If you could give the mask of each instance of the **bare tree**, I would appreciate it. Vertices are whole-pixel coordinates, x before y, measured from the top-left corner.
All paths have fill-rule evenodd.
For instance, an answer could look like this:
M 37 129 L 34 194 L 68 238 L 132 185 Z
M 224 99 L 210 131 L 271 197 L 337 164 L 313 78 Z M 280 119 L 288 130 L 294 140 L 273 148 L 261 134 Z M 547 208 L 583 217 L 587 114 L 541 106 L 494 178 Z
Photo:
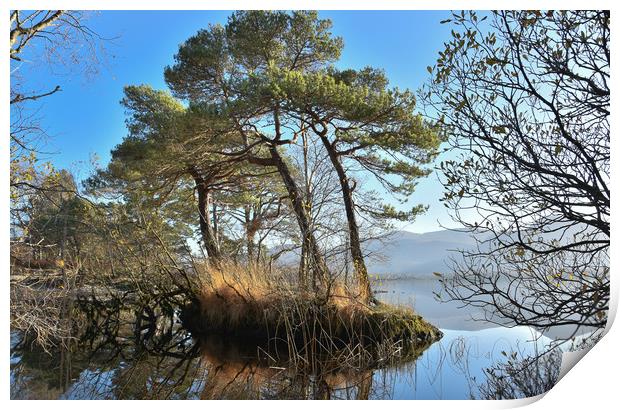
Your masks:
M 38 154 L 42 151 L 46 135 L 45 128 L 41 126 L 38 112 L 41 100 L 52 96 L 62 90 L 59 84 L 51 84 L 46 88 L 38 90 L 30 78 L 33 70 L 42 68 L 58 75 L 59 68 L 64 67 L 71 73 L 76 71 L 86 75 L 95 74 L 99 68 L 103 54 L 101 38 L 85 24 L 89 13 L 77 11 L 50 10 L 28 11 L 14 10 L 10 14 L 10 50 L 11 72 L 10 101 L 11 122 L 10 130 L 11 168 L 10 184 L 12 204 L 11 211 L 12 221 L 17 223 L 21 218 L 18 212 L 25 207 L 25 199 L 41 188 L 36 184 L 51 172 L 39 163 Z
M 62 171 L 55 171 L 50 164 L 41 164 L 38 154 L 42 151 L 46 134 L 38 113 L 41 101 L 61 91 L 60 84 L 50 84 L 39 90 L 31 77 L 34 70 L 45 69 L 55 76 L 63 66 L 67 71 L 91 74 L 97 71 L 101 53 L 99 36 L 84 24 L 88 13 L 58 10 L 44 11 L 25 11 L 15 10 L 10 13 L 10 61 L 11 67 L 10 106 L 10 145 L 11 301 L 11 327 L 36 336 L 38 343 L 44 345 L 55 339 L 65 342 L 70 335 L 71 320 L 64 320 L 71 306 L 69 295 L 72 293 L 80 266 L 72 256 L 80 255 L 80 245 L 78 239 L 84 226 L 78 216 L 85 214 L 87 210 L 77 195 L 77 188 L 71 176 Z M 70 264 L 65 262 L 73 258 Z
M 603 327 L 606 323 L 609 294 L 610 141 L 609 126 L 610 31 L 608 11 L 500 11 L 481 16 L 472 12 L 454 13 L 450 21 L 454 24 L 453 37 L 446 45 L 434 67 L 427 67 L 433 78 L 421 91 L 427 113 L 441 122 L 450 136 L 453 159 L 442 162 L 445 205 L 453 211 L 454 219 L 475 235 L 479 245 L 476 251 L 464 252 L 464 262 L 456 265 L 456 277 L 447 289 L 450 296 L 463 302 L 488 308 L 489 319 L 509 318 L 513 323 L 546 327 L 568 324 Z
M 12 119 L 11 126 L 11 142 L 26 150 L 33 150 L 27 137 L 39 128 L 32 125 L 32 116 L 24 112 L 26 106 L 32 103 L 61 91 L 61 86 L 57 84 L 50 85 L 47 89 L 37 90 L 29 80 L 30 71 L 42 64 L 50 71 L 59 71 L 60 67 L 64 67 L 71 72 L 79 71 L 83 74 L 92 75 L 99 70 L 103 53 L 101 38 L 84 23 L 88 16 L 88 12 L 56 10 L 22 11 L 16 10 L 10 13 L 10 43 L 11 77 L 10 99 Z

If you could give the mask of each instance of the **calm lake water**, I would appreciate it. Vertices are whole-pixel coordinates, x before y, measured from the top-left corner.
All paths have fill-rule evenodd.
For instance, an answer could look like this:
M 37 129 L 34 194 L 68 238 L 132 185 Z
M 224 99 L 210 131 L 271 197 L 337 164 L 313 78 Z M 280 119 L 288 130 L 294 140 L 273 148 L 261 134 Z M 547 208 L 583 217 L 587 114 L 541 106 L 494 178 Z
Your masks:
M 11 397 L 17 399 L 151 399 L 299 398 L 440 399 L 468 399 L 479 395 L 478 385 L 486 383 L 485 369 L 506 360 L 511 351 L 517 351 L 523 357 L 541 352 L 555 335 L 543 335 L 527 327 L 506 328 L 470 319 L 480 313 L 470 309 L 463 309 L 453 303 L 439 303 L 432 294 L 440 289 L 437 280 L 399 280 L 379 281 L 373 285 L 382 301 L 412 306 L 426 319 L 443 330 L 444 337 L 424 351 L 416 361 L 373 369 L 340 369 L 336 366 L 326 364 L 312 372 L 298 372 L 285 363 L 280 365 L 265 359 L 265 354 L 257 348 L 232 339 L 213 336 L 205 340 L 195 340 L 173 320 L 141 333 L 124 330 L 122 317 L 96 324 L 78 344 L 78 349 L 51 349 L 48 353 L 23 343 L 19 334 L 13 332 L 11 343 Z

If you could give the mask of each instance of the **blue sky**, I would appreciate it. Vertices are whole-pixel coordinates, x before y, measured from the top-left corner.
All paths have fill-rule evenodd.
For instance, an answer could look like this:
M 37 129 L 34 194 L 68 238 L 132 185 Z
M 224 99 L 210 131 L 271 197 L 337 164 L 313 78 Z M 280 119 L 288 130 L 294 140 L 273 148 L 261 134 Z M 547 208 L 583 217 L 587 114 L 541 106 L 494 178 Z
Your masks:
M 61 86 L 63 91 L 45 99 L 40 108 L 42 123 L 51 136 L 46 150 L 56 153 L 44 157 L 59 168 L 81 169 L 77 176 L 86 177 L 85 165 L 95 153 L 103 166 L 108 162 L 110 150 L 121 141 L 125 133 L 123 110 L 119 103 L 124 85 L 145 83 L 161 89 L 166 88 L 163 78 L 163 68 L 172 63 L 179 44 L 209 23 L 225 23 L 229 11 L 102 11 L 90 16 L 87 24 L 102 37 L 113 39 L 105 42 L 107 58 L 99 73 L 91 79 L 80 75 L 62 76 L 54 75 L 43 66 L 19 68 L 24 73 L 28 73 L 29 85 L 48 90 L 50 84 Z M 439 25 L 439 21 L 449 17 L 450 11 L 322 11 L 319 17 L 332 19 L 333 33 L 344 38 L 345 47 L 338 67 L 360 68 L 368 65 L 384 69 L 393 86 L 417 90 L 428 78 L 426 67 L 433 64 L 442 45 L 450 37 L 450 25 Z M 437 219 L 450 227 L 451 222 L 442 205 L 438 202 L 442 189 L 434 174 L 421 182 L 409 205 L 424 203 L 430 205 L 430 211 L 412 224 L 401 228 L 417 232 L 439 230 Z

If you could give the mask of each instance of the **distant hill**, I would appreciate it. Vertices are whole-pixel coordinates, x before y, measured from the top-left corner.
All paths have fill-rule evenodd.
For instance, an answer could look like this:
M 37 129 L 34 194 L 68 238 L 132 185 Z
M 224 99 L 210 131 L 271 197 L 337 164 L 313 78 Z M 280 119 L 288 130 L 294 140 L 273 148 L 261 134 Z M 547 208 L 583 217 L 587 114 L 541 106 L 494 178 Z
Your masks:
M 399 277 L 424 278 L 433 277 L 433 272 L 438 272 L 450 277 L 449 259 L 462 260 L 459 253 L 454 251 L 458 249 L 470 250 L 475 248 L 476 243 L 471 234 L 465 231 L 453 230 L 442 230 L 420 234 L 403 231 L 394 232 L 385 242 L 369 241 L 366 245 L 366 250 L 373 254 L 384 255 L 385 259 L 381 261 L 372 258 L 367 258 L 367 266 L 370 273 L 382 276 L 389 275 Z M 534 238 L 550 243 L 555 239 L 563 243 L 568 243 L 581 233 L 593 233 L 593 229 L 582 225 L 570 226 L 567 230 L 560 224 L 546 226 L 546 233 L 536 234 Z M 480 232 L 476 235 L 478 239 L 491 238 L 490 234 Z M 516 241 L 516 233 L 511 237 Z M 605 238 L 601 233 L 600 237 Z
M 462 231 L 443 230 L 420 234 L 404 231 L 398 231 L 392 234 L 385 241 L 370 241 L 365 244 L 366 251 L 377 256 L 381 256 L 381 260 L 370 256 L 367 260 L 368 272 L 374 275 L 421 278 L 434 278 L 433 272 L 439 272 L 449 277 L 449 258 L 459 259 L 459 253 L 454 251 L 460 249 L 472 249 L 476 243 L 469 233 Z
M 469 234 L 463 231 L 453 231 L 443 230 L 419 234 L 406 231 L 396 231 L 382 241 L 376 240 L 370 240 L 364 244 L 365 253 L 370 254 L 366 259 L 367 266 L 370 274 L 382 276 L 417 278 L 423 279 L 435 277 L 432 272 L 440 272 L 446 276 L 450 274 L 448 265 L 450 257 L 458 258 L 459 254 L 453 250 L 462 249 L 471 249 L 475 243 Z M 278 264 L 295 266 L 299 262 L 299 255 L 295 252 L 287 252 L 279 258 Z

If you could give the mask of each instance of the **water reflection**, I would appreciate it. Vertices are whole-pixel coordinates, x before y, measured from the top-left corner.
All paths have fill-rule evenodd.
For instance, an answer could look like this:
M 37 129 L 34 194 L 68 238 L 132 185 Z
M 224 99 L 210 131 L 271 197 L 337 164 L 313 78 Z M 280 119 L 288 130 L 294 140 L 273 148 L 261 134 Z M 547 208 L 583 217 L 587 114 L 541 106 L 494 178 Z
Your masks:
M 164 345 L 145 339 L 148 345 L 137 345 L 133 339 L 118 336 L 99 345 L 95 351 L 87 351 L 82 343 L 72 349 L 60 348 L 52 350 L 51 354 L 23 343 L 18 335 L 14 335 L 14 340 L 19 342 L 12 348 L 11 381 L 11 397 L 15 399 L 113 399 L 305 399 L 353 399 L 390 398 L 390 389 L 386 384 L 385 369 L 371 369 L 340 366 L 336 362 L 319 358 L 307 367 L 287 360 L 274 360 L 273 353 L 251 344 L 245 344 L 233 339 L 215 336 L 200 340 L 185 339 L 181 327 L 175 336 Z
M 250 346 L 244 345 L 219 338 L 213 337 L 201 342 L 201 361 L 208 374 L 199 398 L 206 399 L 323 399 L 335 398 L 356 399 L 369 399 L 371 390 L 374 369 L 356 369 L 344 368 L 326 360 L 317 360 L 311 370 L 305 366 L 301 369 L 289 361 L 276 362 L 259 350 L 253 354 Z
M 214 335 L 199 340 L 195 339 L 182 328 L 177 317 L 157 312 L 147 315 L 155 320 L 143 320 L 144 312 L 133 310 L 88 312 L 87 318 L 81 318 L 79 336 L 68 346 L 58 346 L 47 353 L 21 335 L 13 333 L 11 340 L 11 398 L 62 399 L 347 399 L 463 399 L 481 397 L 488 375 L 484 370 L 507 360 L 511 352 L 518 351 L 520 357 L 536 356 L 550 342 L 549 338 L 528 328 L 485 328 L 474 330 L 442 328 L 445 336 L 438 342 L 421 348 L 404 361 L 397 363 L 386 360 L 382 364 L 369 369 L 361 364 L 345 363 L 318 357 L 310 363 L 287 357 L 286 353 L 242 340 Z

